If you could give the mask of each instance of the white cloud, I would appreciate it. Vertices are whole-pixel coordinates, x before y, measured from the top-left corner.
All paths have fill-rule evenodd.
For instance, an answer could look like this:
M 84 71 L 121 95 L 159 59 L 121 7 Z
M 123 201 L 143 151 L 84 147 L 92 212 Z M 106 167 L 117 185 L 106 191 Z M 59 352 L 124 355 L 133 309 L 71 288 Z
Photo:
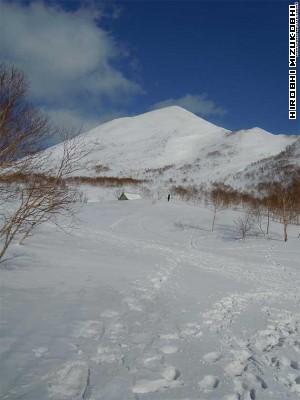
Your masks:
M 206 94 L 195 95 L 187 94 L 180 98 L 175 99 L 173 98 L 158 102 L 153 105 L 150 109 L 156 109 L 174 105 L 180 106 L 192 112 L 203 116 L 218 115 L 220 116 L 225 114 L 226 110 L 219 106 L 217 106 L 215 102 L 209 99 Z
M 99 124 L 99 119 L 93 119 L 93 117 L 87 118 L 87 116 L 83 115 L 77 110 L 74 111 L 69 109 L 57 108 L 59 109 L 51 108 L 43 109 L 43 111 L 47 113 L 51 118 L 54 123 L 63 128 L 74 130 L 74 133 L 79 132 L 77 131 L 83 132 L 87 131 L 91 129 Z
M 112 112 L 108 112 L 103 115 L 99 116 L 99 118 L 94 118 L 91 114 L 90 116 L 81 114 L 78 110 L 72 111 L 74 110 L 60 108 L 56 109 L 54 108 L 50 108 L 46 109 L 42 108 L 42 111 L 46 112 L 54 123 L 62 128 L 66 128 L 70 136 L 76 135 L 79 133 L 86 132 L 100 124 L 116 118 L 122 117 L 126 115 L 125 111 L 120 110 L 116 110 Z M 54 142 L 61 139 L 59 136 L 52 139 Z
M 94 124 L 94 119 L 89 117 L 94 107 L 96 120 L 97 110 L 101 110 L 103 104 L 109 102 L 111 108 L 115 103 L 119 106 L 132 96 L 141 92 L 140 86 L 128 78 L 118 69 L 113 65 L 122 58 L 122 51 L 111 35 L 99 27 L 99 22 L 95 18 L 100 16 L 92 10 L 84 9 L 68 12 L 59 7 L 50 7 L 42 3 L 31 3 L 27 6 L 12 2 L 8 3 L 0 1 L 0 56 L 3 61 L 14 64 L 22 68 L 30 81 L 30 91 L 35 101 L 49 109 L 57 109 L 56 114 L 61 120 L 86 124 Z

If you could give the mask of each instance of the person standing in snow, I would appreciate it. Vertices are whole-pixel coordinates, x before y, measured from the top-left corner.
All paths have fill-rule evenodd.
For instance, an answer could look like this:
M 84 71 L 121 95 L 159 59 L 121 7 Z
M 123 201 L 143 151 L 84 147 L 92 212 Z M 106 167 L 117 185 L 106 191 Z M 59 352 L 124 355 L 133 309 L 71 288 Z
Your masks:
M 167 197 L 169 203 L 170 199 L 170 194 L 168 194 L 168 199 Z

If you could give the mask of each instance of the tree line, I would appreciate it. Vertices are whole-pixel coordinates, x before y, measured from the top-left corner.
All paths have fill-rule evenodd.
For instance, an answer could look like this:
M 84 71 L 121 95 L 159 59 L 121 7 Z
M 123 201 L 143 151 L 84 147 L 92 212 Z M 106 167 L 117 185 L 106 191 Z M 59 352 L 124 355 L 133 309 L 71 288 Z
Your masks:
M 282 224 L 283 230 L 283 240 L 288 241 L 288 226 L 291 224 L 300 224 L 300 176 L 294 174 L 289 181 L 272 182 L 261 184 L 251 193 L 235 189 L 230 186 L 223 183 L 217 183 L 213 184 L 210 190 L 202 186 L 197 187 L 193 186 L 172 186 L 171 191 L 172 195 L 180 198 L 185 201 L 191 201 L 195 203 L 203 202 L 211 208 L 213 215 L 212 219 L 211 230 L 214 231 L 217 214 L 224 209 L 240 207 L 244 210 L 244 214 L 235 221 L 236 228 L 240 233 L 242 238 L 245 238 L 252 228 L 254 224 L 258 227 L 261 233 L 265 235 L 269 234 L 271 221 L 276 221 Z M 265 220 L 265 227 L 263 224 Z
M 266 234 L 269 234 L 270 224 L 270 220 L 275 220 L 282 224 L 283 230 L 283 238 L 285 242 L 288 240 L 288 225 L 293 224 L 299 224 L 300 214 L 300 179 L 294 178 L 289 182 L 273 182 L 266 184 L 260 186 L 260 190 L 257 195 L 247 193 L 236 190 L 229 186 L 222 184 L 215 184 L 209 195 L 209 198 L 213 206 L 214 216 L 213 215 L 212 229 L 213 231 L 216 215 L 218 210 L 235 206 L 241 206 L 247 211 L 244 218 L 240 219 L 239 224 L 243 239 L 250 228 L 251 220 L 256 219 L 261 231 Z M 265 230 L 262 226 L 262 218 L 265 217 L 266 221 Z

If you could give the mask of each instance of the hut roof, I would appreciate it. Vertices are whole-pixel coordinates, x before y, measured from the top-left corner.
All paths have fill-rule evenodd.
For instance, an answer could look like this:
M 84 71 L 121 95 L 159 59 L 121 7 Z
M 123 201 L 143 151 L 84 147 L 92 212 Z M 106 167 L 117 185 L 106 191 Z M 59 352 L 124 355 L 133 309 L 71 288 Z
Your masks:
M 138 200 L 142 198 L 139 194 L 133 193 L 123 192 L 119 198 L 124 197 L 124 196 L 129 200 Z

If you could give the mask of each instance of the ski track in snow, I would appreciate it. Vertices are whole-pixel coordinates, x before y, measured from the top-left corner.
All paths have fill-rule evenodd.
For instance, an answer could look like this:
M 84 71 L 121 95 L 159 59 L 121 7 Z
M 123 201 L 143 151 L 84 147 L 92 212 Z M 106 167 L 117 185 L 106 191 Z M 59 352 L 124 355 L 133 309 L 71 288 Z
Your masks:
M 274 318 L 273 323 L 268 329 L 259 331 L 251 337 L 241 340 L 232 334 L 230 327 L 236 317 L 240 314 L 252 303 L 258 303 L 274 295 L 274 290 L 270 291 L 231 295 L 216 303 L 213 309 L 204 314 L 203 321 L 210 332 L 218 334 L 221 338 L 226 357 L 218 353 L 207 354 L 203 361 L 216 363 L 220 360 L 229 359 L 228 363 L 224 366 L 224 375 L 232 381 L 233 393 L 226 395 L 227 399 L 255 400 L 258 392 L 262 392 L 269 387 L 264 380 L 262 371 L 270 367 L 272 378 L 289 389 L 293 393 L 300 393 L 300 362 L 290 359 L 280 358 L 280 349 L 284 346 L 290 346 L 296 353 L 300 353 L 300 343 L 297 339 L 300 327 L 300 314 L 294 317 L 281 313 Z M 151 380 L 144 379 L 136 380 L 132 387 L 132 392 L 136 394 L 145 394 L 175 388 L 185 383 L 179 379 L 180 373 L 174 366 L 167 366 L 165 356 L 178 352 L 179 348 L 171 344 L 164 345 L 159 350 L 161 354 L 151 348 L 152 342 L 147 349 L 148 356 L 142 360 L 143 365 L 147 368 L 160 370 L 161 377 Z M 175 259 L 167 256 L 168 266 L 158 270 L 155 274 L 148 277 L 147 281 L 151 283 L 149 288 L 141 287 L 137 281 L 133 297 L 126 297 L 122 300 L 128 307 L 129 311 L 144 313 L 143 302 L 152 301 L 178 265 L 181 258 L 187 258 L 185 253 L 175 253 Z M 103 348 L 99 346 L 97 355 L 94 360 L 99 363 L 123 363 L 122 351 L 118 348 L 111 347 Z M 187 323 L 178 333 L 174 333 L 162 335 L 160 339 L 173 342 L 191 335 L 196 337 L 202 335 L 199 323 Z M 200 392 L 207 393 L 216 390 L 220 382 L 218 377 L 211 375 L 206 375 L 199 383 Z M 159 245 L 146 243 L 145 247 L 151 247 L 167 253 L 174 253 L 171 249 Z M 114 324 L 109 329 L 111 342 L 115 342 L 121 338 L 110 334 L 118 327 L 122 328 L 122 324 Z M 278 274 L 278 264 L 272 260 L 271 251 L 266 254 L 267 261 L 274 265 Z M 200 266 L 211 270 L 211 264 L 207 255 Z M 259 281 L 254 274 L 244 270 L 241 280 L 246 273 L 247 279 Z M 115 317 L 116 313 L 108 310 L 103 316 Z M 275 296 L 291 297 L 281 290 Z M 270 309 L 265 307 L 264 311 L 270 319 Z M 146 337 L 141 337 L 141 346 L 145 346 Z M 139 345 L 138 334 L 133 334 L 137 343 L 134 345 Z M 193 255 L 189 255 L 189 261 L 193 262 Z M 135 364 L 139 364 L 141 360 L 135 360 Z M 177 371 L 172 374 L 165 371 Z M 273 289 L 273 282 L 268 283 Z M 216 261 L 214 256 L 214 264 L 216 269 Z M 241 269 L 235 266 L 241 274 Z M 278 282 L 277 275 L 274 282 Z M 230 273 L 227 267 L 226 274 Z M 222 266 L 217 267 L 222 271 Z M 238 272 L 234 269 L 234 273 Z
M 226 384 L 224 400 L 247 400 L 295 398 L 300 397 L 300 314 L 268 305 L 272 301 L 282 300 L 300 303 L 298 292 L 299 280 L 291 278 L 292 271 L 286 277 L 286 268 L 273 259 L 271 246 L 266 248 L 264 267 L 251 263 L 241 265 L 234 257 L 226 257 L 226 261 L 220 256 L 198 249 L 192 239 L 190 249 L 180 249 L 150 240 L 130 238 L 116 234 L 116 227 L 137 217 L 130 215 L 113 223 L 108 231 L 96 231 L 97 238 L 121 247 L 130 247 L 133 251 L 152 250 L 163 255 L 164 262 L 157 265 L 143 281 L 135 280 L 132 284 L 131 292 L 123 292 L 121 310 L 107 309 L 101 312 L 98 319 L 75 322 L 69 339 L 73 352 L 72 359 L 63 362 L 52 373 L 44 375 L 43 380 L 47 386 L 48 396 L 54 400 L 92 400 L 109 399 L 105 393 L 112 393 L 114 388 L 121 391 L 110 398 L 115 399 L 123 390 L 127 399 L 142 399 L 156 392 L 156 398 L 184 399 L 183 391 L 191 382 L 186 381 L 187 371 L 179 370 L 177 354 L 186 359 L 193 351 L 192 344 L 207 337 L 214 338 L 219 347 L 202 355 L 202 362 L 208 374 L 199 374 L 198 382 L 193 383 L 193 393 L 198 395 L 189 399 L 219 399 L 219 388 Z M 256 289 L 249 292 L 238 292 L 221 298 L 201 315 L 195 316 L 195 320 L 181 324 L 169 322 L 165 311 L 156 309 L 162 304 L 157 301 L 165 293 L 176 294 L 176 285 L 181 285 L 176 275 L 183 263 L 211 272 L 222 274 L 237 281 L 251 281 Z M 264 328 L 249 332 L 237 332 L 236 321 L 251 307 L 260 307 L 266 323 Z M 48 354 L 48 347 L 32 348 L 35 357 L 41 359 Z M 95 231 L 86 229 L 83 235 L 91 241 L 95 239 Z M 106 379 L 98 389 L 97 374 L 106 374 Z M 272 393 L 269 389 L 269 381 L 278 388 L 278 393 Z M 140 230 L 150 232 L 142 221 L 138 219 Z M 220 376 L 209 372 L 213 366 Z M 2 398 L 9 400 L 9 395 Z
M 178 352 L 178 347 L 169 343 L 179 339 L 178 333 L 173 333 L 155 337 L 155 332 L 145 333 L 140 328 L 139 318 L 143 319 L 143 326 L 147 325 L 152 326 L 152 320 L 157 321 L 158 315 L 154 313 L 148 316 L 145 310 L 151 303 L 155 303 L 155 299 L 173 272 L 178 266 L 178 258 L 167 256 L 165 266 L 159 266 L 156 272 L 149 275 L 145 281 L 150 285 L 146 287 L 135 281 L 133 285 L 132 294 L 124 296 L 122 301 L 125 308 L 123 315 L 116 311 L 108 309 L 101 313 L 99 320 L 89 320 L 78 323 L 75 327 L 72 335 L 75 339 L 95 341 L 95 354 L 85 354 L 85 343 L 73 345 L 77 355 L 82 359 L 89 360 L 84 362 L 80 361 L 68 362 L 62 366 L 60 370 L 54 374 L 48 382 L 48 391 L 51 398 L 57 400 L 74 399 L 96 399 L 99 388 L 94 391 L 88 387 L 90 380 L 94 378 L 93 373 L 93 364 L 99 365 L 105 368 L 112 367 L 125 370 L 132 382 L 131 390 L 134 395 L 152 393 L 178 387 L 184 383 L 180 380 L 181 372 L 174 366 L 169 364 L 168 356 Z M 148 370 L 156 373 L 157 379 L 135 379 L 136 365 L 144 366 L 146 376 Z M 195 333 L 195 326 L 189 326 L 184 327 L 180 335 L 191 335 Z M 166 251 L 166 249 L 156 244 L 147 244 L 147 247 L 152 247 L 159 250 Z M 130 354 L 139 354 L 134 360 L 130 361 Z M 135 321 L 132 326 L 128 326 L 128 322 L 131 318 Z M 113 238 L 121 241 L 125 239 L 113 237 Z M 134 314 L 130 319 L 129 314 Z M 131 337 L 131 342 L 127 340 Z M 168 253 L 172 251 L 167 249 Z M 115 223 L 114 227 L 119 224 Z
M 93 376 L 93 363 L 106 367 L 116 365 L 131 375 L 132 386 L 131 390 L 135 397 L 142 394 L 159 392 L 180 387 L 185 383 L 181 380 L 181 372 L 169 362 L 168 358 L 179 351 L 179 346 L 174 344 L 180 340 L 192 336 L 200 336 L 199 324 L 195 322 L 185 324 L 180 331 L 177 326 L 173 328 L 175 332 L 158 335 L 154 332 L 144 333 L 144 328 L 141 333 L 139 319 L 143 319 L 143 326 L 151 326 L 154 320 L 156 325 L 159 320 L 158 314 L 154 313 L 147 315 L 146 310 L 151 303 L 155 304 L 155 300 L 162 288 L 167 284 L 170 277 L 181 261 L 180 254 L 173 255 L 173 249 L 154 243 L 145 242 L 141 244 L 146 248 L 166 253 L 165 265 L 158 267 L 155 273 L 151 273 L 146 280 L 149 286 L 143 286 L 138 281 L 134 281 L 132 294 L 124 296 L 123 301 L 125 308 L 123 315 L 114 310 L 106 310 L 100 314 L 100 320 L 90 320 L 81 322 L 74 328 L 73 338 L 98 341 L 94 355 L 86 355 L 84 351 L 84 345 L 73 345 L 80 358 L 89 360 L 89 367 L 80 361 L 66 363 L 51 379 L 48 383 L 50 397 L 57 400 L 84 398 L 97 399 L 98 388 L 93 392 L 92 388 L 88 388 L 90 380 Z M 130 217 L 130 216 L 116 222 L 111 226 L 112 232 L 97 232 L 117 242 L 139 248 L 141 241 L 137 245 L 132 241 L 116 236 L 113 232 L 115 228 Z M 147 377 L 147 370 L 157 375 L 155 379 L 142 379 L 135 378 L 136 366 L 142 366 Z M 129 328 L 128 323 L 130 313 L 134 314 L 133 319 L 137 321 Z M 130 361 L 130 354 L 139 354 L 134 360 Z M 132 339 L 128 344 L 128 335 Z M 91 240 L 95 234 L 91 233 Z M 144 229 L 144 225 L 139 225 Z

